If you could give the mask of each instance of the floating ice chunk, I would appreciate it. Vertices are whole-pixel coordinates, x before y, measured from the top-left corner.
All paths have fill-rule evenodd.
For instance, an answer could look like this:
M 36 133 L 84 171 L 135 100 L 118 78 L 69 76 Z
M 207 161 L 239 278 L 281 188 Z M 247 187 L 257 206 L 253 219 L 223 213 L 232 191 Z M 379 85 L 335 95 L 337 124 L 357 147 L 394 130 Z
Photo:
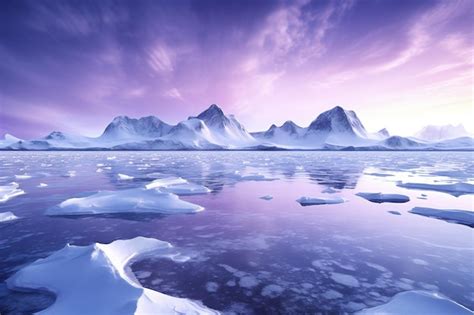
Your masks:
M 260 197 L 260 199 L 266 200 L 269 201 L 267 200 L 272 200 L 273 198 L 274 197 L 270 195 L 267 195 Z
M 124 174 L 119 173 L 118 176 L 117 174 L 119 180 L 128 180 L 135 179 L 133 178 L 135 177 Z
M 40 183 L 40 184 L 36 186 L 39 188 L 43 188 L 48 186 L 48 184 L 44 183 Z
M 425 261 L 421 259 L 415 258 L 416 259 L 412 259 L 413 263 L 418 264 L 416 265 L 426 266 L 429 264 Z
M 304 196 L 296 200 L 299 203 L 303 206 L 317 205 L 334 204 L 339 204 L 345 202 L 344 198 L 338 197 L 304 197 Z
M 0 203 L 2 203 L 8 201 L 8 200 L 20 195 L 21 195 L 26 193 L 21 189 L 19 189 L 19 184 L 15 182 L 13 182 L 9 184 L 4 186 L 0 186 Z
M 111 156 L 106 158 L 108 159 L 106 160 L 115 160 L 116 158 L 116 156 Z
M 378 203 L 390 202 L 393 203 L 405 203 L 409 201 L 410 199 L 408 196 L 399 194 L 393 194 L 371 193 L 366 193 L 360 192 L 356 194 L 356 195 L 365 199 L 371 202 Z
M 27 179 L 32 178 L 32 176 L 28 174 L 24 173 L 26 174 L 16 175 L 15 174 L 15 178 L 18 179 Z
M 474 185 L 469 183 L 442 184 L 438 184 L 416 183 L 406 183 L 398 182 L 397 186 L 409 189 L 427 190 L 443 192 L 450 194 L 457 197 L 466 194 L 474 194 Z
M 338 299 L 344 297 L 342 296 L 344 295 L 339 292 L 331 289 L 322 294 L 323 297 L 328 300 L 334 299 Z
M 57 206 L 46 210 L 46 215 L 78 215 L 93 214 L 116 213 L 158 213 L 162 214 L 191 213 L 202 211 L 204 208 L 198 205 L 187 202 L 179 199 L 177 195 L 165 192 L 155 189 L 134 188 L 125 190 L 113 191 L 102 191 L 86 197 L 80 198 L 73 198 L 65 200 Z
M 6 222 L 16 220 L 20 218 L 18 217 L 11 212 L 9 210 L 8 212 L 4 212 L 0 213 L 0 222 Z
M 466 210 L 444 209 L 439 209 L 420 207 L 415 207 L 409 211 L 411 213 L 434 218 L 447 221 L 447 222 L 456 223 L 469 226 L 470 228 L 474 227 L 474 212 Z
M 323 193 L 328 193 L 332 194 L 333 193 L 337 193 L 338 191 L 331 187 L 329 187 L 325 188 L 322 192 Z
M 263 288 L 260 295 L 271 298 L 275 298 L 279 296 L 283 293 L 284 289 L 284 288 L 278 285 L 274 284 L 271 284 L 264 287 Z
M 259 283 L 259 282 L 255 277 L 248 275 L 240 278 L 239 283 L 240 287 L 250 289 L 258 285 Z
M 388 211 L 388 213 L 395 215 L 400 215 L 402 214 L 398 211 L 390 210 L 392 211 Z
M 213 293 L 218 291 L 219 287 L 219 284 L 215 282 L 207 282 L 206 284 L 206 288 L 207 292 Z
M 169 177 L 161 179 L 157 179 L 153 181 L 145 186 L 148 189 L 159 189 L 162 191 L 172 193 L 179 195 L 186 195 L 205 194 L 210 192 L 211 190 L 204 186 L 192 183 L 190 183 L 186 180 L 180 177 Z
M 56 299 L 53 305 L 41 312 L 41 314 L 157 314 L 219 314 L 199 302 L 175 297 L 142 287 L 130 270 L 130 265 L 141 257 L 152 254 L 156 257 L 166 257 L 174 259 L 169 253 L 172 244 L 155 239 L 138 237 L 130 240 L 118 240 L 108 244 L 95 243 L 88 246 L 79 246 L 67 245 L 62 249 L 43 259 L 38 260 L 20 270 L 7 280 L 8 288 L 15 290 L 49 290 L 56 294 Z
M 354 277 L 350 275 L 346 274 L 339 273 L 335 272 L 331 272 L 331 279 L 336 282 L 343 285 L 350 287 L 359 287 L 359 281 Z
M 472 311 L 440 294 L 431 292 L 421 291 L 407 291 L 396 294 L 388 303 L 371 308 L 365 309 L 355 314 L 361 315 L 380 314 L 388 315 L 409 314 L 426 314 L 435 315 L 456 314 L 463 315 L 461 314 L 472 315 Z
M 66 177 L 72 177 L 76 176 L 76 173 L 78 173 L 74 170 L 70 170 L 72 171 L 68 171 L 65 176 Z
M 102 173 L 103 171 L 103 169 L 101 168 L 97 168 L 96 172 L 98 173 Z

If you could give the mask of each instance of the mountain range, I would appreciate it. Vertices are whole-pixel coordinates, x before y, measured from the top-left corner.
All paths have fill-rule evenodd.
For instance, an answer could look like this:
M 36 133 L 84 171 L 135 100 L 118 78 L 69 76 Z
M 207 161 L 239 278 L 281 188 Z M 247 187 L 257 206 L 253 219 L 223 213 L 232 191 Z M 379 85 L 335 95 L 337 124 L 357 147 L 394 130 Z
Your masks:
M 322 113 L 306 127 L 301 127 L 291 121 L 287 121 L 281 126 L 271 125 L 267 131 L 249 133 L 241 123 L 232 115 L 227 116 L 218 105 L 214 104 L 198 115 L 191 117 L 174 125 L 167 124 L 155 116 L 148 116 L 137 119 L 119 115 L 109 123 L 102 134 L 95 138 L 55 131 L 42 138 L 30 140 L 23 140 L 8 134 L 0 142 L 0 150 L 474 150 L 474 139 L 460 126 L 427 126 L 414 137 L 391 136 L 385 128 L 373 134 L 367 131 L 355 112 L 338 106 Z

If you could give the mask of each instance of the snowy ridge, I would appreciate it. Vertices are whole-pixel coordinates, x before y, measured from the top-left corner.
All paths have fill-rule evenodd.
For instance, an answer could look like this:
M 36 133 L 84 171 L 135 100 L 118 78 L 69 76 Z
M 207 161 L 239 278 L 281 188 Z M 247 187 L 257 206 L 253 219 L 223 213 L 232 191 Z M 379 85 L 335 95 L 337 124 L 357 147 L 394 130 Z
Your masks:
M 67 245 L 62 249 L 43 259 L 38 260 L 20 270 L 7 280 L 8 288 L 15 290 L 47 290 L 55 293 L 56 299 L 53 305 L 38 314 L 136 314 L 219 314 L 196 301 L 171 296 L 149 289 L 142 287 L 130 270 L 131 263 L 147 255 L 153 254 L 154 257 L 166 257 L 178 262 L 184 259 L 177 254 L 169 250 L 173 247 L 170 243 L 150 238 L 138 237 L 130 240 L 118 240 L 108 244 L 95 243 L 87 246 L 81 246 Z
M 301 127 L 289 120 L 280 126 L 272 125 L 267 131 L 249 133 L 241 123 L 232 115 L 227 116 L 219 106 L 212 104 L 208 109 L 173 126 L 164 122 L 155 116 L 148 116 L 137 119 L 119 115 L 107 126 L 102 134 L 96 138 L 87 137 L 55 131 L 42 138 L 30 140 L 22 140 L 8 134 L 0 142 L 0 150 L 362 150 L 366 151 L 387 150 L 474 150 L 474 138 L 466 132 L 462 126 L 448 126 L 440 127 L 430 126 L 413 138 L 391 135 L 385 128 L 375 133 L 369 133 L 355 112 L 337 106 L 318 115 L 308 127 Z

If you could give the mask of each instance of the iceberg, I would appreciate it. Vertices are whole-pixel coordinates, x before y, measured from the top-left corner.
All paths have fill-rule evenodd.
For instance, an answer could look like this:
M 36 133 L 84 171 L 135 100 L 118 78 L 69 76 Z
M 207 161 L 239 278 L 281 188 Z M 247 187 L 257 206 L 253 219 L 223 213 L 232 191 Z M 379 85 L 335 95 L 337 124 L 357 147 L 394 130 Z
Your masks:
M 128 240 L 117 240 L 109 244 L 96 243 L 86 246 L 67 245 L 60 250 L 21 269 L 7 280 L 7 287 L 13 290 L 47 290 L 52 292 L 57 296 L 54 304 L 39 313 L 44 314 L 66 314 L 73 315 L 94 314 L 98 315 L 103 314 L 218 314 L 218 312 L 208 308 L 197 301 L 175 297 L 142 287 L 130 269 L 131 264 L 144 256 L 165 257 L 178 261 L 175 255 L 170 254 L 171 244 L 166 242 L 150 238 L 139 237 Z
M 299 203 L 303 206 L 317 205 L 334 204 L 338 204 L 346 202 L 343 198 L 339 197 L 316 197 L 318 198 L 310 197 L 304 197 L 304 196 L 296 200 Z
M 51 216 L 58 215 L 77 215 L 100 214 L 137 213 L 152 213 L 163 214 L 192 213 L 204 210 L 201 206 L 181 200 L 177 195 L 168 192 L 164 192 L 157 189 L 134 188 L 116 191 L 101 191 L 86 197 L 68 199 L 62 202 L 58 205 L 47 210 L 46 214 Z
M 438 184 L 416 183 L 409 183 L 411 182 L 406 183 L 398 182 L 397 186 L 409 189 L 427 190 L 443 192 L 450 194 L 457 197 L 466 194 L 474 194 L 474 185 L 469 183 L 465 183 L 443 184 Z
M 206 194 L 212 191 L 208 188 L 201 185 L 190 183 L 186 180 L 180 177 L 168 177 L 161 179 L 157 179 L 146 185 L 145 184 L 146 189 L 158 189 L 164 192 L 167 192 L 179 195 L 185 195 Z
M 124 174 L 119 173 L 117 176 L 119 180 L 128 180 L 135 179 L 133 178 L 135 177 Z
M 11 212 L 9 211 L 7 212 L 0 213 L 0 223 L 3 222 L 7 222 L 19 219 L 19 217 L 18 217 Z
M 360 192 L 356 194 L 356 195 L 365 199 L 371 202 L 378 203 L 390 202 L 393 203 L 405 203 L 409 201 L 410 199 L 408 196 L 400 194 L 393 194 L 371 193 L 366 193 Z
M 8 185 L 2 186 L 0 186 L 0 203 L 3 203 L 15 197 L 21 195 L 26 193 L 21 189 L 19 189 L 19 184 L 15 182 L 13 182 Z
M 474 227 L 474 212 L 466 210 L 444 209 L 439 209 L 420 207 L 415 207 L 409 211 L 411 213 L 443 220 L 450 222 L 468 226 L 472 228 Z
M 407 291 L 396 294 L 388 303 L 376 307 L 368 308 L 356 313 L 356 314 L 361 315 L 382 314 L 386 315 L 411 314 L 427 314 L 434 315 L 457 314 L 461 315 L 466 314 L 472 314 L 472 311 L 457 303 L 438 293 L 422 291 Z

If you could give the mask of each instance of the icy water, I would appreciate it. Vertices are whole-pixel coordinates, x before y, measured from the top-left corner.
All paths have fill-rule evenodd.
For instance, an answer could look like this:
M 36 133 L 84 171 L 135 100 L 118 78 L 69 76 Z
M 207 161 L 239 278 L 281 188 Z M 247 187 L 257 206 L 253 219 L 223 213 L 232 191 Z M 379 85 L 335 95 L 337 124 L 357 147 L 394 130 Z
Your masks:
M 415 206 L 449 209 L 473 210 L 473 195 L 455 196 L 446 193 L 433 191 L 410 190 L 396 186 L 397 181 L 434 183 L 473 182 L 473 154 L 454 152 L 1 152 L 0 157 L 0 186 L 16 181 L 26 193 L 0 204 L 0 212 L 11 211 L 23 219 L 8 223 L 0 223 L 0 314 L 27 314 L 44 308 L 54 302 L 52 294 L 33 292 L 10 292 L 3 282 L 21 267 L 62 248 L 67 243 L 86 245 L 96 242 L 108 243 L 115 240 L 144 236 L 167 241 L 192 258 L 188 262 L 177 263 L 170 260 L 149 258 L 134 264 L 132 269 L 143 286 L 168 294 L 202 301 L 208 307 L 225 312 L 245 314 L 260 314 L 349 313 L 386 302 L 398 292 L 416 289 L 439 292 L 470 309 L 474 309 L 474 233 L 470 227 L 408 213 Z M 69 217 L 50 217 L 43 215 L 46 210 L 69 198 L 89 195 L 100 190 L 118 190 L 143 186 L 155 178 L 166 176 L 181 176 L 189 181 L 207 186 L 212 190 L 210 194 L 180 197 L 206 208 L 203 212 L 184 215 L 112 215 Z M 354 195 L 359 192 L 399 193 L 410 197 L 409 203 L 373 203 Z M 303 196 L 314 197 L 342 197 L 348 201 L 341 204 L 302 207 L 295 200 Z M 235 176 L 235 170 L 244 175 L 260 173 L 273 180 L 253 180 Z M 134 180 L 118 180 L 118 173 L 134 176 Z M 266 195 L 273 195 L 272 201 L 259 198 Z M 44 182 L 48 187 L 37 187 Z M 401 215 L 388 212 L 397 210 Z

